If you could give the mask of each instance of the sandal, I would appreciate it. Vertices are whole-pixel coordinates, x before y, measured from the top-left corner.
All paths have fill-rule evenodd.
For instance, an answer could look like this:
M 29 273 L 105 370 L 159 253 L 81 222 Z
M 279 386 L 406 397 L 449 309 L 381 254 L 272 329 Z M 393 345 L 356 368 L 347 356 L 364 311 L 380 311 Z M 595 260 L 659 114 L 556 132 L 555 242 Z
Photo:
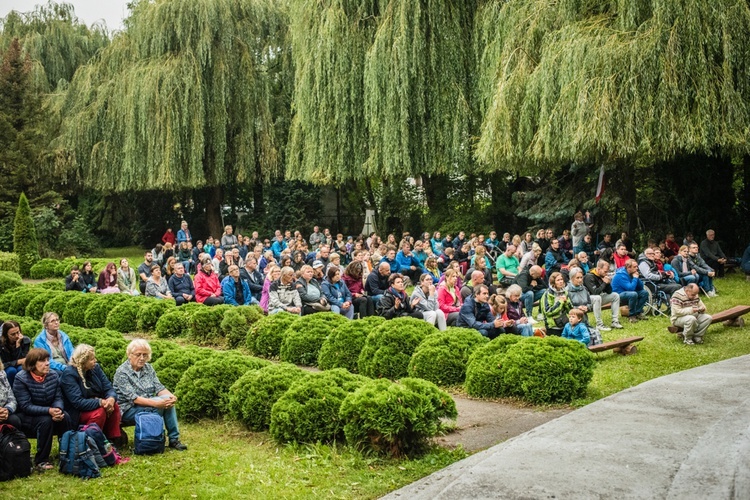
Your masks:
M 35 466 L 36 471 L 44 472 L 48 470 L 51 470 L 55 468 L 53 464 L 49 462 L 41 462 Z

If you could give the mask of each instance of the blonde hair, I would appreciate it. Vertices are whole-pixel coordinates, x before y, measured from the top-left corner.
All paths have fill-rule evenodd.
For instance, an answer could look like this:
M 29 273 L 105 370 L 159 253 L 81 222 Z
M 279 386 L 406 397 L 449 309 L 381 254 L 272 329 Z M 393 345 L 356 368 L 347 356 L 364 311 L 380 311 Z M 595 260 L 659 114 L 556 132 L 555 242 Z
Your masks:
M 75 367 L 80 377 L 85 388 L 90 389 L 86 382 L 86 378 L 84 372 L 84 366 L 91 358 L 95 356 L 95 350 L 91 345 L 85 344 L 78 344 L 72 353 L 69 361 L 69 365 Z

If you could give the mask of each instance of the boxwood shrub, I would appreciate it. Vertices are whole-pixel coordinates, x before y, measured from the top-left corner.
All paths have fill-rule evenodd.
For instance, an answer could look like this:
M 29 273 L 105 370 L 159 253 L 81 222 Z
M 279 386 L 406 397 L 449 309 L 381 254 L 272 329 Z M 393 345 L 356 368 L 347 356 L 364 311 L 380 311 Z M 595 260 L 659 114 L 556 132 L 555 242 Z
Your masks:
M 221 325 L 222 330 L 228 347 L 235 348 L 245 344 L 250 326 L 254 324 L 264 317 L 262 309 L 258 306 L 253 305 L 251 306 L 244 306 L 234 307 L 225 312 Z
M 347 322 L 336 327 L 326 339 L 321 347 L 318 358 L 318 367 L 324 370 L 336 368 L 344 368 L 353 373 L 358 372 L 358 359 L 361 351 L 364 346 L 366 338 L 373 329 L 385 321 L 384 317 L 376 316 L 372 316 Z
M 57 279 L 55 280 L 50 280 L 39 283 L 36 286 L 44 289 L 58 291 L 65 291 L 65 279 Z
M 28 304 L 25 310 L 25 316 L 36 319 L 41 319 L 44 313 L 44 309 L 47 302 L 63 292 L 48 290 L 40 290 Z M 61 315 L 55 311 L 59 316 Z
M 123 333 L 133 332 L 137 330 L 137 321 L 138 313 L 143 305 L 143 302 L 132 298 L 129 300 L 125 300 L 118 304 L 108 313 L 105 324 L 106 328 Z
M 312 374 L 297 381 L 289 389 L 273 406 L 271 411 L 270 434 L 279 442 L 289 442 L 308 443 L 341 441 L 343 437 L 343 423 L 339 415 L 340 407 L 347 395 L 365 383 L 367 379 L 361 376 L 352 374 L 342 369 L 334 369 L 317 374 Z
M 81 292 L 71 291 L 56 294 L 44 305 L 43 312 L 54 312 L 58 314 L 61 319 L 64 318 L 64 314 L 68 304 L 71 301 L 75 298 L 81 295 Z
M 33 341 L 35 338 L 35 336 L 39 334 L 43 329 L 43 323 L 39 320 L 26 317 L 21 317 L 16 320 L 19 324 L 24 335 L 29 336 Z
M 409 376 L 416 377 L 430 381 L 441 386 L 447 386 L 463 384 L 466 374 L 466 368 L 470 354 L 479 346 L 487 343 L 488 339 L 480 334 L 477 330 L 465 328 L 449 327 L 446 331 L 438 332 L 428 336 L 415 350 L 408 367 Z
M 396 383 L 383 379 L 369 381 L 347 396 L 341 406 L 340 415 L 343 422 L 346 439 L 348 444 L 359 449 L 397 457 L 420 453 L 427 449 L 430 438 L 438 433 L 441 428 L 440 418 L 444 416 L 456 418 L 456 409 L 452 398 L 433 384 L 424 380 L 412 379 L 404 379 L 405 383 Z M 415 380 L 419 382 L 409 383 Z
M 17 254 L 12 252 L 0 252 L 0 271 L 5 271 L 14 273 L 19 275 L 20 271 L 19 258 Z
M 232 417 L 241 422 L 255 432 L 269 429 L 271 418 L 271 410 L 276 401 L 288 390 L 293 383 L 307 375 L 307 373 L 301 370 L 294 365 L 286 363 L 279 363 L 264 367 L 256 371 L 252 370 L 247 372 L 230 387 L 228 409 Z
M 116 370 L 126 359 L 126 349 L 129 342 L 121 337 L 119 338 L 100 338 L 95 345 L 95 352 L 97 360 L 110 381 L 112 381 Z
M 224 333 L 221 326 L 225 313 L 233 307 L 229 305 L 219 305 L 211 307 L 204 307 L 191 314 L 188 322 L 190 338 L 198 344 L 209 345 L 221 345 L 225 344 Z
M 30 277 L 33 279 L 46 279 L 59 277 L 56 269 L 59 263 L 58 259 L 52 259 L 46 258 L 38 261 L 30 268 Z
M 27 287 L 22 287 L 17 290 L 12 291 L 12 296 L 10 299 L 10 305 L 7 312 L 14 315 L 21 316 L 25 316 L 27 305 L 40 293 L 44 293 L 40 288 L 25 286 Z
M 23 285 L 21 277 L 18 273 L 14 272 L 6 271 L 0 271 L 0 294 L 3 294 L 10 290 L 14 288 L 20 287 Z
M 229 399 L 229 389 L 240 377 L 250 370 L 256 370 L 268 365 L 268 361 L 244 355 L 234 352 L 222 352 L 197 362 L 187 369 L 177 385 L 175 394 L 178 398 L 177 407 L 180 417 L 189 420 L 197 420 L 203 417 L 213 418 L 218 417 L 226 413 Z
M 93 329 L 89 329 L 82 327 L 75 326 L 62 323 L 59 328 L 66 333 L 70 338 L 74 346 L 84 342 L 95 347 L 101 342 L 111 340 L 120 341 L 124 340 L 122 335 L 118 332 L 113 331 L 105 328 Z
M 174 392 L 178 383 L 185 372 L 195 363 L 212 356 L 216 353 L 211 349 L 192 346 L 186 348 L 170 350 L 166 352 L 157 360 L 152 365 L 156 372 L 162 384 Z
M 310 366 L 316 366 L 320 349 L 327 336 L 338 326 L 350 321 L 339 314 L 331 312 L 323 312 L 300 317 L 289 325 L 282 341 L 279 358 L 283 361 Z
M 102 297 L 100 294 L 90 293 L 72 292 L 78 294 L 78 296 L 72 299 L 67 304 L 62 319 L 63 322 L 76 326 L 84 327 L 86 326 L 85 315 L 87 308 Z
M 137 319 L 137 330 L 144 332 L 151 332 L 155 330 L 157 322 L 163 315 L 176 309 L 175 301 L 154 299 L 144 302 L 141 308 L 139 309 Z
M 465 388 L 469 395 L 477 397 L 497 398 L 511 396 L 503 382 L 503 364 L 506 351 L 512 346 L 521 341 L 521 337 L 513 335 L 501 335 L 488 343 L 475 349 L 469 358 L 466 371 Z
M 105 327 L 107 317 L 112 309 L 121 302 L 129 300 L 130 296 L 123 294 L 109 294 L 105 295 L 101 295 L 99 299 L 90 304 L 87 308 L 85 314 L 85 320 L 87 328 L 100 328 Z
M 269 358 L 278 357 L 284 335 L 289 325 L 300 317 L 283 311 L 263 318 L 258 321 L 249 329 L 246 344 L 249 350 L 260 356 Z
M 438 331 L 435 327 L 421 320 L 413 318 L 398 318 L 385 322 L 371 332 L 367 338 L 358 360 L 359 372 L 371 378 L 385 378 L 396 379 L 407 376 L 409 363 L 412 355 L 417 346 L 429 335 Z
M 187 333 L 189 327 L 188 323 L 189 315 L 177 309 L 175 310 L 169 310 L 158 319 L 155 329 L 156 336 L 160 338 L 171 338 L 183 336 Z
M 158 339 L 156 340 L 150 340 L 149 344 L 152 350 L 152 354 L 151 361 L 152 364 L 161 358 L 165 353 L 176 350 L 180 350 L 183 348 L 176 343 L 171 341 Z

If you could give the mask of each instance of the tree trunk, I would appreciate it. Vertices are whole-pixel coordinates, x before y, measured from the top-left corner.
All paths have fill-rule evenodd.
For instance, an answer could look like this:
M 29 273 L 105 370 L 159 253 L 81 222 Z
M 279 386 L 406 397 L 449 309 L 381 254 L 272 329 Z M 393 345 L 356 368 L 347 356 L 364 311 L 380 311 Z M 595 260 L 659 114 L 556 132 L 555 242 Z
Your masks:
M 514 212 L 511 208 L 511 195 L 509 183 L 507 180 L 507 173 L 501 171 L 497 171 L 489 174 L 489 181 L 491 192 L 491 217 L 492 227 L 499 231 L 504 227 L 515 226 L 515 217 Z
M 209 233 L 215 237 L 220 237 L 223 233 L 223 226 L 221 208 L 224 197 L 224 188 L 221 186 L 214 186 L 207 189 L 206 200 L 206 217 Z
M 615 172 L 610 172 L 609 179 L 614 180 L 616 174 L 619 181 L 622 207 L 625 211 L 625 221 L 623 229 L 630 235 L 633 235 L 633 230 L 637 225 L 638 214 L 637 209 L 637 193 L 635 183 L 635 166 L 630 162 L 621 160 L 617 162 Z
M 446 201 L 448 198 L 450 181 L 447 175 L 436 175 L 429 176 L 426 175 L 422 176 L 423 188 L 428 209 L 430 214 L 433 215 L 442 211 L 446 210 L 447 206 Z

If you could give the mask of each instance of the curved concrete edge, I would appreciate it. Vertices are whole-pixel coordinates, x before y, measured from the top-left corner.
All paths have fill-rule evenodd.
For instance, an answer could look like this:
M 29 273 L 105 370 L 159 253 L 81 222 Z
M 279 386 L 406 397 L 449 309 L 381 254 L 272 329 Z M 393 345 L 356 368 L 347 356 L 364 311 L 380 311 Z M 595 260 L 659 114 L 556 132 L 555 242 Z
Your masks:
M 750 498 L 750 356 L 742 356 L 658 378 L 600 400 L 452 465 L 386 496 L 391 499 L 416 498 L 511 498 L 672 498 L 677 499 Z

